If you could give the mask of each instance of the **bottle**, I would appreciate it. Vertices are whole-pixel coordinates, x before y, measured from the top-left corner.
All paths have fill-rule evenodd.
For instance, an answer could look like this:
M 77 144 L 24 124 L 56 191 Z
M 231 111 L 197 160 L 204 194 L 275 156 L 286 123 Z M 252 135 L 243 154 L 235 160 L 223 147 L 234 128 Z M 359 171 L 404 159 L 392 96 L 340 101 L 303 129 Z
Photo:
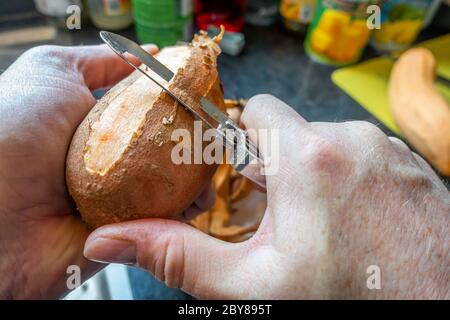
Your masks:
M 34 0 L 35 5 L 38 12 L 46 16 L 48 21 L 53 25 L 61 29 L 66 29 L 67 27 L 66 21 L 69 15 L 67 12 L 68 6 L 75 5 L 79 7 L 81 11 L 81 23 L 86 22 L 87 20 L 87 15 L 86 0 Z
M 231 32 L 241 32 L 243 28 L 244 24 L 245 0 L 195 0 L 195 21 L 199 29 L 207 30 L 209 26 L 213 26 L 220 27 L 220 24 L 224 26 L 226 31 Z
M 112 30 L 120 30 L 128 27 L 133 23 L 133 19 L 131 9 L 131 0 L 88 0 L 89 15 L 92 21 L 95 26 L 101 29 Z

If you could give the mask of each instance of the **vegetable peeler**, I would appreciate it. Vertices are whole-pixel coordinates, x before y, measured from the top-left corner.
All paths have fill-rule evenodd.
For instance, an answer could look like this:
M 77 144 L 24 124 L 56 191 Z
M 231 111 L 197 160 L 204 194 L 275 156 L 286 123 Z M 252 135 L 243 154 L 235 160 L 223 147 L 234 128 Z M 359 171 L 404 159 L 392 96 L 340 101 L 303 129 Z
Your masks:
M 100 36 L 107 45 L 128 64 L 151 80 L 189 111 L 198 119 L 210 128 L 214 129 L 218 138 L 229 151 L 231 156 L 231 163 L 237 172 L 246 177 L 264 189 L 266 188 L 265 183 L 265 178 L 260 173 L 264 165 L 263 159 L 257 148 L 249 139 L 247 131 L 242 129 L 206 97 L 202 97 L 200 103 L 202 110 L 218 123 L 214 124 L 201 115 L 174 93 L 164 84 L 148 73 L 138 65 L 131 61 L 124 55 L 126 52 L 136 57 L 145 65 L 153 71 L 167 83 L 174 77 L 174 73 L 130 39 L 107 31 L 101 31 Z

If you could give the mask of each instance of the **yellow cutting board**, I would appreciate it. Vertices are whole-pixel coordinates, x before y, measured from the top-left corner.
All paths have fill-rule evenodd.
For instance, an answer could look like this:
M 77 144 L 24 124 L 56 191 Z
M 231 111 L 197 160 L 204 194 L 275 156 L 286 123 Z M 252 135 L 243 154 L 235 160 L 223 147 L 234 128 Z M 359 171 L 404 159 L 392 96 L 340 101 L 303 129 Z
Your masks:
M 353 66 L 342 68 L 333 72 L 332 79 L 334 83 L 348 94 L 385 125 L 396 134 L 401 135 L 399 128 L 395 124 L 389 109 L 387 89 L 389 77 L 393 62 L 386 58 L 376 58 Z M 417 46 L 429 48 L 437 58 L 438 68 L 437 73 L 446 79 L 450 79 L 450 34 L 443 36 L 422 43 Z M 443 84 L 437 83 L 437 88 L 442 95 L 450 102 L 450 88 Z

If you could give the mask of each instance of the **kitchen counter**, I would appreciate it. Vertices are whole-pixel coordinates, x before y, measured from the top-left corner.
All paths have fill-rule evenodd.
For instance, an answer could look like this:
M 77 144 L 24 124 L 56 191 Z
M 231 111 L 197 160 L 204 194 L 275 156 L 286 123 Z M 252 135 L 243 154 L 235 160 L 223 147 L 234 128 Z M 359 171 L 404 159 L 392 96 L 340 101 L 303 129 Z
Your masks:
M 353 119 L 366 120 L 376 123 L 375 119 L 342 91 L 332 83 L 330 76 L 334 68 L 313 62 L 305 53 L 303 47 L 304 36 L 289 33 L 279 27 L 261 28 L 248 26 L 245 31 L 247 43 L 244 52 L 238 57 L 232 57 L 224 55 L 219 58 L 219 68 L 221 78 L 224 84 L 226 96 L 247 98 L 260 93 L 269 93 L 279 98 L 290 105 L 308 121 L 340 121 Z

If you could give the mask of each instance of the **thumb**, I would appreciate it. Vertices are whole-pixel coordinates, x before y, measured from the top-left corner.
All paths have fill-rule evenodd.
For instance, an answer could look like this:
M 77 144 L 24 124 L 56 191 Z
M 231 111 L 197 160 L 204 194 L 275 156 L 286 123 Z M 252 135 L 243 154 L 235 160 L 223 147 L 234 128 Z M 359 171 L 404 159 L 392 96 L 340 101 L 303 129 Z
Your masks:
M 83 76 L 86 84 L 91 90 L 112 86 L 119 81 L 132 72 L 134 69 L 124 61 L 105 44 L 101 45 L 72 47 L 67 48 L 71 51 L 77 67 Z M 150 44 L 142 46 L 144 49 L 151 54 L 155 54 L 158 50 L 157 46 Z M 139 60 L 130 55 L 126 54 L 127 58 L 133 62 L 139 64 Z
M 244 109 L 240 120 L 244 125 L 248 131 L 251 139 L 258 143 L 259 150 L 265 156 L 269 156 L 270 151 L 267 146 L 271 145 L 264 140 L 270 138 L 270 132 L 279 131 L 278 140 L 272 142 L 280 144 L 280 150 L 292 150 L 292 140 L 288 137 L 298 137 L 305 134 L 304 129 L 308 127 L 308 122 L 300 116 L 297 112 L 284 102 L 271 95 L 265 94 L 260 94 L 249 99 Z
M 252 97 L 247 103 L 242 114 L 241 119 L 249 134 L 250 139 L 256 144 L 264 159 L 264 168 L 267 184 L 267 190 L 270 194 L 270 189 L 274 190 L 274 184 L 281 181 L 292 180 L 291 163 L 295 163 L 299 154 L 297 151 L 301 144 L 307 144 L 311 134 L 309 127 L 309 123 L 304 119 L 293 109 L 282 101 L 270 95 L 265 94 Z
M 86 258 L 97 262 L 134 264 L 149 271 L 170 287 L 177 287 L 197 297 L 204 298 L 231 298 L 237 294 L 234 284 L 239 280 L 238 269 L 242 274 L 243 262 L 242 258 L 246 250 L 246 243 L 232 244 L 215 239 L 186 224 L 174 220 L 156 219 L 146 219 L 104 226 L 94 231 L 88 238 L 85 245 L 84 254 Z

